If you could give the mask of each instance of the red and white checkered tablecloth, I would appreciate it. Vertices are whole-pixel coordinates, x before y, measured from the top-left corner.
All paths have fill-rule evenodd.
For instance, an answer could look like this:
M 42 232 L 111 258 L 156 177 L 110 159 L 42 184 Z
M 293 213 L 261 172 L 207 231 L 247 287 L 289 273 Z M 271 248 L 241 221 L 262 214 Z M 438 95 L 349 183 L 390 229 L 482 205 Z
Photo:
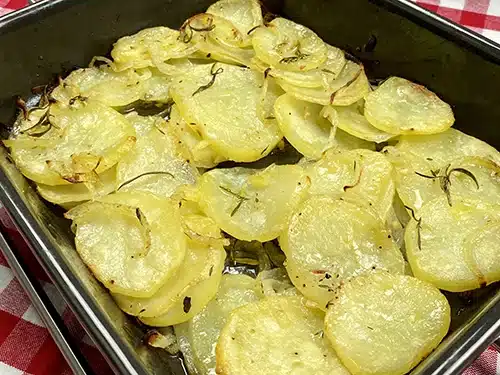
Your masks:
M 59 351 L 14 275 L 0 251 L 0 375 L 63 375 L 72 373 Z M 467 27 L 495 41 L 500 43 L 500 0 L 412 0 L 417 4 Z M 46 274 L 42 270 L 32 257 L 31 266 L 44 289 L 62 318 L 73 338 L 79 345 L 97 375 L 107 375 L 112 373 L 102 357 L 71 311 L 66 305 Z M 481 355 L 467 371 L 463 375 L 500 375 L 500 357 L 494 349 L 490 348 Z M 3 230 L 8 230 L 10 235 L 16 238 L 16 250 L 29 256 L 29 250 L 20 235 L 15 230 L 6 215 L 5 209 L 0 208 L 0 220 L 3 224 Z M 0 16 L 28 5 L 28 0 L 0 0 Z

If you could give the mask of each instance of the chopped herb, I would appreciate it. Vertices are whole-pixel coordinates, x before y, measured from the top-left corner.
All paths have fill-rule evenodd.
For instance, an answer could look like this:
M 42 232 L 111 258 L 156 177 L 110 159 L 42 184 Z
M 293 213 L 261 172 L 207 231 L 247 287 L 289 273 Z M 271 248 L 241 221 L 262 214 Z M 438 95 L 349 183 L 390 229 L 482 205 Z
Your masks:
M 211 73 L 212 77 L 208 84 L 200 86 L 192 95 L 193 96 L 204 91 L 212 86 L 215 82 L 216 76 L 222 73 L 223 73 L 224 69 L 221 67 L 214 71 L 214 69 L 217 63 L 214 63 L 211 68 L 210 75 Z
M 323 69 L 320 71 L 327 73 L 335 75 L 336 74 L 332 71 L 328 69 Z
M 150 172 L 146 172 L 139 175 L 123 183 L 116 189 L 117 191 L 124 187 L 125 186 L 133 182 L 142 177 L 150 175 L 168 175 L 173 178 L 175 178 L 173 174 L 169 172 L 163 171 L 152 171 Z
M 305 58 L 309 56 L 308 54 L 305 54 L 299 51 L 301 50 L 297 49 L 296 54 L 295 56 L 286 57 L 281 59 L 279 62 L 284 64 L 293 63 Z
M 239 200 L 237 204 L 234 208 L 230 214 L 231 217 L 235 215 L 236 213 L 240 208 L 244 201 L 246 201 L 250 199 L 246 197 L 244 197 L 236 193 L 225 187 L 221 186 L 219 186 L 220 189 L 225 192 L 231 195 Z
M 191 297 L 187 296 L 186 296 L 183 301 L 183 309 L 184 313 L 188 314 L 191 308 Z
M 147 310 L 144 308 L 140 310 L 139 313 L 140 314 L 141 314 Z
M 415 211 L 410 207 L 405 205 L 404 207 L 410 211 L 412 217 L 417 223 L 416 230 L 417 228 L 417 244 L 420 251 L 422 249 L 421 238 L 421 226 L 422 218 L 417 219 L 415 213 Z
M 249 35 L 258 28 L 262 26 L 260 25 L 259 25 L 252 27 L 247 33 L 247 35 Z
M 54 127 L 56 127 L 50 120 L 50 115 L 48 109 L 40 118 L 38 122 L 34 125 L 29 128 L 22 131 L 21 130 L 21 134 L 25 134 L 32 137 L 41 137 Z M 31 131 L 39 127 L 45 127 L 43 130 L 36 132 Z
M 324 331 L 322 330 L 319 331 L 314 334 L 314 336 L 318 336 L 322 338 L 324 337 Z
M 367 326 L 368 329 L 373 330 L 374 330 L 371 326 Z
M 359 173 L 357 179 L 353 185 L 347 185 L 343 187 L 344 192 L 351 188 L 353 188 L 359 184 L 360 182 L 363 171 L 363 168 L 361 168 Z M 356 161 L 354 161 L 354 171 L 356 171 L 357 167 Z
M 69 104 L 70 106 L 74 105 L 77 101 L 81 102 L 85 102 L 88 98 L 80 95 L 74 97 L 69 100 Z
M 271 69 L 269 66 L 264 72 L 264 79 L 265 79 L 267 78 L 269 73 L 271 70 Z
M 212 276 L 213 271 L 214 267 L 213 265 L 212 265 L 209 270 L 209 277 Z

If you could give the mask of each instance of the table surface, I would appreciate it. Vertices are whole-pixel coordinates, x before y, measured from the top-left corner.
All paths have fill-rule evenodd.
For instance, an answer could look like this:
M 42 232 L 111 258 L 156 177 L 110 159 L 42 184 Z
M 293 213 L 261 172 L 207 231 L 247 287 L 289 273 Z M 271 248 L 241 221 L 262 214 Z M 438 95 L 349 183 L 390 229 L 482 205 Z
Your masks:
M 68 375 L 72 373 L 44 325 L 0 252 L 0 375 Z M 500 0 L 412 0 L 417 4 L 467 27 L 495 41 L 500 43 Z M 113 374 L 93 343 L 62 299 L 48 277 L 33 258 L 29 267 L 34 272 L 69 331 L 72 337 L 88 360 L 90 365 L 98 375 Z M 468 375 L 500 375 L 500 355 L 490 347 L 463 374 Z M 16 238 L 16 250 L 29 255 L 29 250 L 19 234 L 10 223 L 4 208 L 0 208 L 0 219 L 12 237 Z M 28 0 L 0 0 L 0 16 L 28 5 Z

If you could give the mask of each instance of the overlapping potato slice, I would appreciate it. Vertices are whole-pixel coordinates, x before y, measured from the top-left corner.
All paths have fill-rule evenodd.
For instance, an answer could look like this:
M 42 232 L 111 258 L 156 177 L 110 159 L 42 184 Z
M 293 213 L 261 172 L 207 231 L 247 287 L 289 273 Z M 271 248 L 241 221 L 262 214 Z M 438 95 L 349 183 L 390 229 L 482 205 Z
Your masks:
M 319 159 L 324 151 L 332 146 L 332 125 L 319 114 L 323 108 L 319 105 L 299 100 L 289 94 L 284 94 L 277 99 L 274 105 L 274 113 L 281 131 L 289 142 L 302 154 L 307 157 L 313 159 Z
M 385 219 L 392 205 L 395 191 L 395 187 L 392 177 L 393 169 L 390 162 L 382 154 L 367 150 L 354 150 L 350 151 L 328 150 L 320 160 L 308 167 L 307 172 L 311 180 L 311 187 L 309 193 L 315 195 L 325 195 L 333 197 L 344 197 L 364 202 L 376 210 L 381 219 Z
M 347 150 L 364 149 L 368 150 L 375 151 L 376 149 L 375 143 L 366 141 L 351 135 L 348 133 L 338 128 L 337 128 L 332 136 L 333 140 L 332 141 L 332 148 L 339 150 Z
M 219 337 L 220 332 L 224 326 L 230 313 L 235 309 L 246 304 L 257 301 L 262 297 L 259 282 L 249 276 L 241 275 L 225 274 L 222 278 L 216 298 L 211 301 L 203 310 L 187 322 L 174 327 L 184 358 L 188 358 L 188 365 L 190 373 L 202 375 L 211 375 L 215 374 L 216 361 L 215 354 L 215 346 Z
M 257 279 L 260 282 L 263 294 L 266 296 L 300 296 L 300 294 L 294 286 L 289 278 L 285 268 L 279 267 L 281 268 L 275 268 L 259 272 Z
M 148 298 L 137 298 L 115 293 L 113 296 L 119 307 L 128 314 L 136 316 L 148 324 L 154 322 L 154 326 L 168 326 L 186 321 L 201 311 L 216 294 L 222 274 L 226 254 L 221 241 L 217 247 L 214 242 L 211 246 L 194 240 L 188 240 L 186 253 L 183 263 L 172 277 L 165 282 L 154 295 Z
M 206 12 L 207 13 L 226 19 L 232 23 L 232 24 L 239 32 L 243 36 L 242 45 L 251 45 L 251 39 L 248 33 L 253 29 L 263 24 L 262 10 L 259 2 L 255 0 L 219 0 L 208 8 Z
M 317 303 L 319 307 L 324 309 L 328 302 L 334 297 L 335 291 L 341 284 L 353 277 L 372 269 L 383 269 L 395 273 L 404 273 L 404 261 L 402 255 L 377 214 L 368 208 L 356 203 L 324 196 L 314 196 L 305 201 L 292 217 L 288 229 L 280 236 L 280 244 L 287 257 L 286 268 L 293 283 L 307 298 Z
M 180 220 L 180 216 L 177 202 L 157 197 L 149 193 L 133 192 L 121 192 L 103 197 L 96 201 L 80 205 L 66 213 L 65 217 L 71 219 L 76 227 L 76 248 L 80 256 L 96 277 L 100 281 L 113 292 L 135 297 L 151 297 L 167 280 L 173 276 L 183 261 L 186 250 L 186 242 Z
M 137 69 L 155 66 L 155 61 L 165 62 L 170 59 L 186 57 L 197 51 L 196 46 L 190 43 L 183 42 L 180 31 L 170 29 L 166 27 L 160 26 L 142 30 L 133 35 L 120 38 L 114 45 L 111 54 L 114 61 L 114 70 L 121 71 L 131 68 Z
M 150 133 L 150 131 L 160 124 L 160 120 L 155 116 L 142 116 L 133 111 L 125 115 L 126 119 L 131 123 L 135 130 L 137 138 L 140 138 Z
M 184 159 L 178 139 L 166 125 L 162 119 L 157 118 L 152 130 L 146 135 L 138 139 L 135 148 L 122 158 L 117 167 L 117 190 L 122 191 L 136 190 L 149 192 L 164 197 L 169 197 L 182 185 L 195 183 L 199 175 L 198 171 Z
M 327 59 L 327 48 L 325 43 L 311 30 L 304 26 L 283 18 L 275 18 L 264 27 L 260 27 L 252 32 L 252 42 L 257 58 L 269 65 L 276 68 L 291 71 L 308 71 L 320 67 Z
M 399 375 L 406 374 L 424 358 L 434 350 L 446 334 L 450 324 L 450 307 L 446 299 L 436 288 L 429 284 L 412 277 L 379 272 L 375 272 L 368 275 L 358 277 L 343 286 L 335 300 L 329 306 L 325 321 L 325 333 L 342 362 L 353 375 L 370 374 Z
M 299 71 L 299 72 L 280 69 L 270 66 L 256 58 L 252 60 L 252 66 L 263 72 L 267 70 L 267 74 L 273 77 L 278 78 L 289 85 L 308 88 L 327 87 L 337 78 L 347 62 L 346 61 L 343 51 L 333 46 L 327 45 L 327 60 L 319 67 L 315 69 L 307 71 Z
M 331 104 L 338 105 L 350 105 L 364 98 L 370 89 L 364 70 L 361 66 L 351 61 L 347 61 L 339 75 L 332 81 L 328 82 L 327 86 L 309 87 L 302 87 L 291 84 L 287 81 L 281 78 L 277 78 L 277 81 L 284 90 L 299 99 L 323 105 L 327 105 Z
M 276 238 L 285 228 L 291 215 L 307 191 L 309 185 L 307 176 L 301 166 L 291 165 L 272 165 L 264 170 L 260 170 L 241 168 L 219 169 L 211 170 L 202 176 L 199 183 L 199 204 L 208 216 L 214 219 L 221 229 L 238 239 L 247 241 L 256 240 L 263 242 Z
M 194 166 L 201 168 L 211 168 L 226 160 L 225 158 L 215 152 L 208 141 L 204 140 L 196 127 L 187 123 L 180 114 L 176 105 L 175 104 L 172 108 L 168 125 L 173 130 L 184 147 L 183 148 L 185 158 Z
M 135 131 L 131 125 L 124 116 L 96 101 L 79 98 L 68 107 L 57 104 L 51 104 L 45 116 L 46 121 L 31 129 L 21 129 L 21 133 L 15 138 L 4 142 L 11 150 L 11 155 L 18 167 L 25 176 L 38 183 L 49 185 L 58 185 L 95 180 L 95 173 L 100 174 L 112 167 L 132 148 L 135 142 Z
M 451 207 L 445 196 L 438 197 L 424 205 L 406 227 L 405 242 L 408 258 L 414 275 L 420 279 L 425 280 L 444 290 L 458 292 L 475 289 L 492 281 L 478 275 L 478 269 L 482 271 L 478 262 L 471 262 L 472 258 L 468 249 L 471 245 L 467 243 L 487 225 L 500 222 L 500 205 L 486 202 L 479 198 L 466 195 L 460 196 L 453 196 Z M 495 252 L 497 248 L 493 247 L 490 251 Z
M 320 375 L 340 374 L 345 375 L 349 374 L 327 341 L 322 335 L 323 323 L 323 313 L 315 309 L 309 309 L 301 297 L 267 297 L 260 301 L 248 304 L 233 311 L 222 331 L 216 349 L 217 373 L 224 375 L 247 375 L 259 373 L 264 369 L 267 375 L 291 374 L 316 374 Z
M 43 198 L 50 202 L 60 205 L 72 205 L 101 197 L 114 192 L 116 188 L 116 168 L 113 167 L 99 175 L 95 175 L 95 181 L 82 183 L 76 183 L 68 185 L 57 185 L 53 186 L 41 184 L 37 184 L 37 191 Z
M 439 166 L 444 166 L 455 159 L 466 156 L 477 156 L 489 159 L 500 165 L 500 152 L 493 147 L 482 141 L 474 137 L 468 135 L 458 130 L 452 128 L 444 132 L 432 135 L 412 136 L 401 136 L 397 148 L 402 151 L 411 153 L 422 158 L 435 163 Z
M 488 159 L 480 157 L 461 157 L 445 164 L 439 164 L 439 158 L 428 160 L 417 156 L 411 152 L 403 151 L 396 147 L 387 147 L 384 152 L 394 166 L 397 191 L 404 204 L 416 212 L 427 202 L 439 196 L 447 196 L 452 203 L 454 196 L 464 194 L 473 195 L 488 202 L 500 204 L 500 166 Z
M 366 96 L 365 109 L 365 116 L 372 125 L 381 130 L 393 134 L 429 134 L 440 133 L 451 127 L 454 122 L 454 116 L 451 107 L 432 92 L 425 87 L 399 77 L 391 77 L 385 81 L 374 91 Z
M 182 77 L 171 86 L 171 94 L 183 118 L 190 124 L 195 124 L 203 137 L 217 153 L 230 160 L 248 162 L 257 160 L 268 154 L 281 139 L 281 134 L 275 120 L 271 119 L 260 121 L 257 107 L 260 102 L 263 79 L 262 75 L 247 69 L 220 63 L 209 66 L 199 66 L 193 69 L 190 74 Z M 268 90 L 268 96 L 273 96 L 272 91 Z
M 356 137 L 369 141 L 379 143 L 384 142 L 395 136 L 393 135 L 382 131 L 376 128 L 367 121 L 363 114 L 364 108 L 364 101 L 360 101 L 349 106 L 328 106 L 324 107 L 322 114 L 327 119 L 335 126 Z

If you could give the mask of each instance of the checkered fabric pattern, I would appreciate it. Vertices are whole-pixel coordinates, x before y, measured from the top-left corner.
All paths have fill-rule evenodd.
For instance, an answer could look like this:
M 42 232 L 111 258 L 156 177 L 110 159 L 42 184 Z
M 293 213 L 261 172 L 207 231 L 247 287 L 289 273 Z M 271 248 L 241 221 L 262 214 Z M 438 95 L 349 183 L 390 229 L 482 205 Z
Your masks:
M 0 375 L 68 375 L 72 373 L 44 325 L 0 252 Z M 113 374 L 110 369 L 71 311 L 67 306 L 47 276 L 33 258 L 29 256 L 29 249 L 6 215 L 5 209 L 0 208 L 0 222 L 2 222 L 2 231 L 8 231 L 10 236 L 16 239 L 16 250 L 27 256 L 23 257 L 29 262 L 28 267 L 32 270 L 61 317 L 73 338 L 79 345 L 80 349 L 97 375 Z M 500 43 L 500 0 L 411 0 L 419 5 L 461 24 L 495 41 Z M 491 348 L 485 351 L 463 375 L 500 375 L 500 355 Z M 0 16 L 29 4 L 28 0 L 0 0 Z

